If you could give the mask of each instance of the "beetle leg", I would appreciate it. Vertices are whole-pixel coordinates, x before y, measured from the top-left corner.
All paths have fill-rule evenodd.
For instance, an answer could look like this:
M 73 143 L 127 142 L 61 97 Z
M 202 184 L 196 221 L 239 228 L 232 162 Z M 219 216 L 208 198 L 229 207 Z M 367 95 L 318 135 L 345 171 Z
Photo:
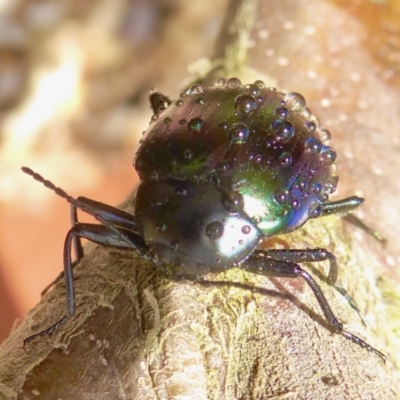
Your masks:
M 352 196 L 347 198 L 332 202 L 328 202 L 323 205 L 323 211 L 321 216 L 324 216 L 336 214 L 345 214 L 350 212 L 357 208 L 364 203 L 364 199 L 356 196 Z M 387 240 L 377 231 L 369 227 L 357 217 L 351 214 L 348 214 L 343 216 L 344 219 L 361 229 L 372 236 L 377 240 L 385 244 Z
M 374 348 L 357 336 L 343 329 L 343 324 L 338 321 L 320 287 L 308 272 L 304 270 L 296 263 L 271 258 L 268 250 L 266 251 L 256 251 L 239 267 L 243 270 L 265 276 L 272 277 L 295 278 L 302 277 L 312 290 L 329 325 L 334 332 L 340 334 L 369 351 L 376 353 L 385 362 L 386 356 L 382 353 Z
M 63 256 L 64 264 L 64 273 L 67 296 L 67 314 L 53 325 L 46 329 L 28 337 L 24 341 L 24 346 L 35 338 L 49 334 L 58 329 L 75 313 L 75 292 L 73 274 L 73 268 L 77 263 L 72 263 L 71 252 L 74 241 L 84 238 L 101 245 L 127 250 L 133 250 L 142 253 L 147 253 L 147 246 L 142 237 L 137 233 L 122 229 L 115 231 L 104 225 L 81 223 L 76 223 L 69 231 L 65 239 Z
M 338 276 L 338 267 L 336 257 L 333 253 L 321 248 L 317 248 L 313 249 L 270 249 L 266 250 L 267 256 L 277 260 L 297 263 L 310 262 L 316 262 L 329 261 L 330 266 L 328 275 L 327 279 L 327 283 L 332 286 L 335 286 Z
M 336 201 L 330 202 L 326 202 L 323 206 L 323 211 L 321 216 L 325 216 L 334 214 L 347 213 L 352 211 L 357 208 L 364 203 L 365 200 L 363 198 L 356 196 L 353 196 Z
M 355 301 L 347 292 L 343 287 L 337 284 L 338 272 L 338 267 L 336 257 L 334 254 L 324 249 L 318 248 L 313 249 L 306 249 L 302 250 L 296 249 L 272 249 L 266 250 L 269 257 L 279 260 L 293 262 L 297 263 L 329 261 L 330 265 L 328 276 L 326 279 L 327 283 L 335 288 L 346 300 L 352 308 L 356 311 L 364 325 L 367 325 Z
M 77 201 L 84 205 L 95 214 L 101 215 L 104 221 L 116 227 L 125 229 L 137 232 L 137 225 L 135 216 L 117 208 L 91 199 L 81 196 L 76 199 Z M 73 269 L 80 261 L 84 255 L 83 247 L 79 236 L 77 234 L 74 238 L 72 245 L 74 249 L 75 257 L 75 261 L 71 264 Z M 71 203 L 71 226 L 74 226 L 79 223 L 77 212 L 78 207 Z M 56 284 L 64 275 L 64 270 L 50 284 L 45 287 L 41 293 L 43 297 L 52 286 Z

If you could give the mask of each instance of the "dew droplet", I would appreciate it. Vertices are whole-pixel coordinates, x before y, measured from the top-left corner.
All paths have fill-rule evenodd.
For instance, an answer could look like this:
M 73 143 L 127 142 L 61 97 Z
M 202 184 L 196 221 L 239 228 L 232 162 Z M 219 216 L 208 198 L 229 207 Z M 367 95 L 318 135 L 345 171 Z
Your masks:
M 216 83 L 216 87 L 217 86 L 225 87 L 227 83 L 227 79 L 223 78 L 219 78 Z
M 331 165 L 335 162 L 336 158 L 337 155 L 335 150 L 332 147 L 328 146 L 322 146 L 320 153 L 320 159 L 323 163 L 325 165 Z
M 229 126 L 227 122 L 221 122 L 219 125 L 222 129 L 227 130 Z
M 307 181 L 306 181 L 302 179 L 298 179 L 296 182 L 296 186 L 301 190 L 299 191 L 303 191 L 307 189 L 308 185 Z
M 290 114 L 289 110 L 285 107 L 280 107 L 275 110 L 275 115 L 281 119 L 284 120 L 288 118 Z
M 168 226 L 164 223 L 161 222 L 156 224 L 156 229 L 161 232 L 166 231 L 167 227 Z
M 288 142 L 294 137 L 295 133 L 295 129 L 293 125 L 288 121 L 279 118 L 274 120 L 273 121 L 270 128 L 274 131 L 276 140 L 282 143 L 286 143 Z
M 246 124 L 240 122 L 236 122 L 238 123 L 233 124 L 230 130 L 230 138 L 234 143 L 238 144 L 242 144 L 246 142 L 249 137 L 250 133 L 249 129 Z
M 204 125 L 204 121 L 200 118 L 194 118 L 190 120 L 188 124 L 188 128 L 193 131 L 200 131 Z
M 288 200 L 289 192 L 285 189 L 279 189 L 275 191 L 274 198 L 279 204 L 286 204 Z
M 244 225 L 241 230 L 243 234 L 249 234 L 251 231 L 251 227 L 248 225 Z
M 290 153 L 286 152 L 281 152 L 279 155 L 279 159 L 282 166 L 287 166 L 291 164 L 293 160 L 292 155 Z
M 216 170 L 219 172 L 223 173 L 228 171 L 229 169 L 229 163 L 227 162 L 221 162 L 216 164 Z
M 197 104 L 204 105 L 205 101 L 205 98 L 201 96 L 195 98 L 195 103 Z
M 261 93 L 261 89 L 258 85 L 254 84 L 249 84 L 245 86 L 247 87 L 246 88 L 249 92 L 249 94 L 256 97 L 260 95 Z
M 300 112 L 303 111 L 306 105 L 306 102 L 304 98 L 301 94 L 294 92 L 293 92 L 286 94 L 284 97 L 285 105 L 289 106 L 291 110 Z
M 326 193 L 331 194 L 336 191 L 338 181 L 338 177 L 336 175 L 335 177 L 331 177 L 329 181 L 327 181 L 324 185 L 324 189 Z
M 257 103 L 256 99 L 252 96 L 248 94 L 243 94 L 238 96 L 237 96 L 234 101 L 234 105 L 235 109 L 244 113 L 249 113 L 256 110 L 258 106 Z
M 204 89 L 202 85 L 200 84 L 193 84 L 193 85 L 186 89 L 184 93 L 187 95 L 189 95 L 200 94 L 204 92 Z
M 230 89 L 236 88 L 240 86 L 241 86 L 241 81 L 237 78 L 233 77 L 228 80 L 226 84 L 226 87 Z
M 170 250 L 173 251 L 177 251 L 179 247 L 179 242 L 175 240 L 173 240 L 172 242 L 171 240 L 170 246 Z
M 311 110 L 307 107 L 302 111 L 302 114 L 306 119 L 310 119 L 312 115 L 312 114 Z
M 328 144 L 331 139 L 331 135 L 330 131 L 324 128 L 321 128 L 320 131 L 320 137 L 322 142 L 326 144 Z
M 186 196 L 188 192 L 186 188 L 181 187 L 176 189 L 176 194 L 179 196 Z
M 315 123 L 312 121 L 307 121 L 305 124 L 305 126 L 309 133 L 314 133 L 317 127 Z
M 318 138 L 311 136 L 305 140 L 305 145 L 304 143 L 305 149 L 305 150 L 309 152 L 314 155 L 318 154 L 321 150 L 322 146 L 322 144 Z
M 189 149 L 185 150 L 183 154 L 185 159 L 190 160 L 193 158 L 193 151 Z
M 172 121 L 173 120 L 169 117 L 165 117 L 163 121 L 164 124 L 167 125 L 171 123 Z
M 232 213 L 237 213 L 243 210 L 244 205 L 244 201 L 243 197 L 239 192 L 235 191 L 231 191 L 230 193 L 225 195 L 223 198 L 223 205 L 225 209 Z
M 175 104 L 177 107 L 181 107 L 183 105 L 183 101 L 181 100 L 177 100 L 175 103 Z
M 265 87 L 265 83 L 261 80 L 257 80 L 253 83 L 256 85 L 261 89 L 264 89 Z
M 153 171 L 151 174 L 151 180 L 158 180 L 159 176 L 159 175 L 158 171 Z
M 205 233 L 209 238 L 214 240 L 219 238 L 223 235 L 224 229 L 224 228 L 223 224 L 217 221 L 212 221 L 214 222 L 209 223 L 206 227 Z
M 316 194 L 320 194 L 322 191 L 322 185 L 316 182 L 312 184 L 311 191 Z
M 179 121 L 180 126 L 181 125 L 185 125 L 187 123 L 186 119 L 182 119 L 180 120 Z
M 151 123 L 153 123 L 159 119 L 159 115 L 157 114 L 153 114 L 155 115 L 152 115 L 151 119 Z
M 311 209 L 311 213 L 310 218 L 317 218 L 321 216 L 323 211 L 323 208 L 319 205 L 317 205 L 312 211 Z

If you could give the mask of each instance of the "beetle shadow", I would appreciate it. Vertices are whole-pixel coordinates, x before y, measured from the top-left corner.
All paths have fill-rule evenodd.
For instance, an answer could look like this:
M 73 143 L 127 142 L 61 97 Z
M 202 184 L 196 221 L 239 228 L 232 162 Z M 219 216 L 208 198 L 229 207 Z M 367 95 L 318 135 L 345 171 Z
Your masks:
M 313 320 L 328 330 L 332 333 L 335 333 L 332 327 L 324 317 L 316 312 L 310 307 L 301 302 L 296 296 L 292 294 L 280 283 L 274 278 L 269 278 L 277 288 L 279 290 L 272 290 L 239 282 L 225 281 L 213 281 L 207 280 L 195 281 L 195 283 L 207 287 L 234 287 L 243 290 L 247 290 L 253 293 L 257 293 L 263 296 L 269 296 L 289 301 L 309 316 Z

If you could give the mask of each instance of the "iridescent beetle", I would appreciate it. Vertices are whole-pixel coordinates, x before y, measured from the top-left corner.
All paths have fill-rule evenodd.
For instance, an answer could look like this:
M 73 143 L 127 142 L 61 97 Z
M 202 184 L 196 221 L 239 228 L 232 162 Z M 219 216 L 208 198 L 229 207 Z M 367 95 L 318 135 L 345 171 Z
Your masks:
M 336 213 L 347 213 L 362 204 L 364 200 L 355 196 L 328 203 L 329 195 L 335 191 L 338 179 L 335 164 L 336 154 L 333 148 L 327 145 L 331 133 L 319 126 L 318 121 L 306 107 L 304 98 L 298 93 L 285 94 L 266 87 L 261 80 L 245 86 L 236 78 L 219 80 L 215 86 L 209 87 L 196 84 L 185 90 L 177 101 L 173 102 L 158 92 L 152 93 L 150 99 L 154 115 L 136 154 L 134 164 L 141 180 L 137 192 L 134 215 L 84 197 L 73 198 L 28 168 L 22 169 L 72 204 L 73 225 L 66 237 L 64 256 L 64 270 L 67 292 L 67 315 L 52 326 L 25 339 L 25 343 L 58 329 L 75 311 L 73 268 L 84 255 L 79 239 L 84 238 L 102 245 L 135 251 L 155 264 L 172 278 L 197 279 L 211 272 L 218 272 L 235 267 L 254 273 L 271 277 L 303 278 L 313 291 L 331 329 L 385 359 L 383 354 L 352 333 L 345 331 L 331 309 L 321 289 L 311 275 L 298 265 L 303 262 L 330 261 L 328 283 L 335 285 L 338 269 L 335 256 L 324 249 L 257 249 L 261 241 L 274 235 L 284 234 L 299 228 L 310 219 Z M 77 208 L 94 216 L 101 224 L 81 223 L 77 221 Z M 78 260 L 72 262 L 71 249 L 75 245 Z

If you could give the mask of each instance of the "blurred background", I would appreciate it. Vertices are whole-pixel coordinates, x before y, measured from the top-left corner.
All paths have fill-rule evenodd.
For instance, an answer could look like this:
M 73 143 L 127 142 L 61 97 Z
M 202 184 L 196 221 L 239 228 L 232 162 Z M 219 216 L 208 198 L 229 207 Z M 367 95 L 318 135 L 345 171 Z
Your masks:
M 147 128 L 151 115 L 148 99 L 150 89 L 155 87 L 174 98 L 191 77 L 187 66 L 209 55 L 220 26 L 227 0 L 206 0 L 199 2 L 175 0 L 0 0 L 0 342 L 9 334 L 15 320 L 20 318 L 40 300 L 40 291 L 62 271 L 62 254 L 64 238 L 70 226 L 69 205 L 51 191 L 21 172 L 20 166 L 29 166 L 74 196 L 82 195 L 113 205 L 120 204 L 138 183 L 132 163 L 134 151 L 142 132 Z
M 0 0 L 0 342 L 6 337 L 16 322 L 40 300 L 40 291 L 62 271 L 62 252 L 65 235 L 70 226 L 68 204 L 20 170 L 21 166 L 29 166 L 75 197 L 82 195 L 113 205 L 121 203 L 137 184 L 137 177 L 132 166 L 133 154 L 141 134 L 147 128 L 151 113 L 148 102 L 149 90 L 155 87 L 172 98 L 197 74 L 206 68 L 229 0 L 188 1 L 184 0 Z M 332 145 L 337 149 L 340 174 L 339 195 L 364 195 L 369 201 L 359 215 L 390 239 L 385 250 L 372 240 L 382 264 L 382 273 L 394 281 L 399 279 L 400 249 L 398 242 L 400 231 L 398 211 L 400 156 L 400 1 L 393 0 L 260 0 L 261 7 L 249 47 L 252 67 L 260 74 L 268 75 L 280 90 L 298 91 L 306 97 L 311 108 L 333 133 Z

